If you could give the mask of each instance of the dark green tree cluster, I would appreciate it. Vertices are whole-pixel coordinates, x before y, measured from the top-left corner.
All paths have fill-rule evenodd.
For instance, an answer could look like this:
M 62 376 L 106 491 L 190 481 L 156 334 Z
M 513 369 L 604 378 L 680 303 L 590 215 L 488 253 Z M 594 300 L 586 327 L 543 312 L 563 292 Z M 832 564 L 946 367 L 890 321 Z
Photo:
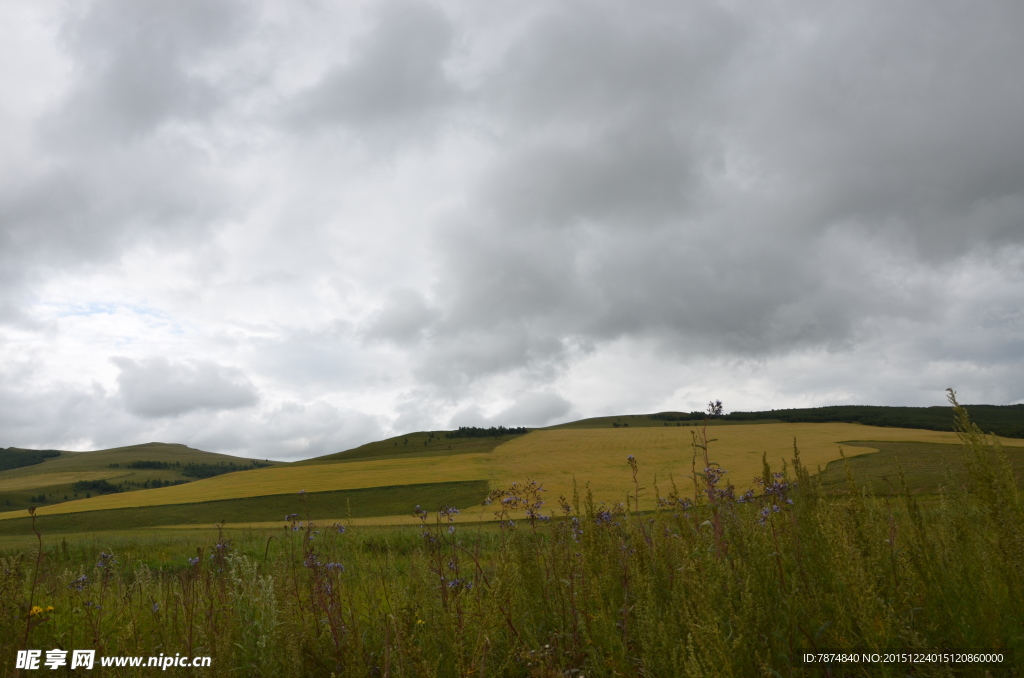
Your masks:
M 648 415 L 649 418 L 653 420 L 670 422 L 685 421 L 700 421 L 706 416 L 706 412 L 694 411 L 689 413 L 677 412 L 665 412 Z
M 199 479 L 212 477 L 233 472 L 267 467 L 272 464 L 253 460 L 248 464 L 236 464 L 232 462 L 222 463 L 188 463 L 180 467 L 180 473 L 185 476 Z
M 30 450 L 11 447 L 6 449 L 0 449 L 0 471 L 3 471 L 42 463 L 45 459 L 60 456 L 60 451 L 54 450 Z
M 123 488 L 120 484 L 116 485 L 110 483 L 106 480 L 88 480 L 75 482 L 72 486 L 73 492 L 97 492 L 101 494 L 109 494 L 122 492 Z
M 458 438 L 502 437 L 506 435 L 520 435 L 528 433 L 529 429 L 525 427 L 511 427 L 507 428 L 503 426 L 493 427 L 488 428 L 476 427 L 459 427 L 457 431 L 446 432 L 445 437 L 449 439 Z

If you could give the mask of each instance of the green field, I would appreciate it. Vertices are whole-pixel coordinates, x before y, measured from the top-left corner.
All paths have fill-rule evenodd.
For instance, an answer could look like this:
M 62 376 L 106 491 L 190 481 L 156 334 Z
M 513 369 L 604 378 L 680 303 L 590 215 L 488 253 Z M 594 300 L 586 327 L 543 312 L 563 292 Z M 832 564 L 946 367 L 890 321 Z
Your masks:
M 340 520 L 385 515 L 410 514 L 417 504 L 434 508 L 441 505 L 462 506 L 477 504 L 486 497 L 488 490 L 486 480 L 382 487 L 330 492 L 278 495 L 195 503 L 95 511 L 39 517 L 36 522 L 38 528 L 48 533 L 87 532 L 141 528 L 169 525 L 211 525 L 217 523 L 247 523 L 283 521 L 285 515 L 298 513 L 302 518 Z M 30 519 L 26 517 L 0 521 L 0 535 L 31 535 Z
M 936 494 L 942 489 L 962 484 L 968 475 L 963 462 L 963 446 L 954 444 L 880 441 L 851 441 L 843 443 L 848 459 L 830 462 L 821 473 L 821 484 L 828 492 L 842 492 L 847 488 L 846 470 L 847 464 L 857 485 L 879 496 L 899 493 L 901 486 L 900 474 L 901 468 L 909 491 L 919 494 Z M 1002 450 L 1019 486 L 1024 487 L 1024 448 L 1008 446 Z M 872 448 L 871 452 L 864 452 L 862 448 Z

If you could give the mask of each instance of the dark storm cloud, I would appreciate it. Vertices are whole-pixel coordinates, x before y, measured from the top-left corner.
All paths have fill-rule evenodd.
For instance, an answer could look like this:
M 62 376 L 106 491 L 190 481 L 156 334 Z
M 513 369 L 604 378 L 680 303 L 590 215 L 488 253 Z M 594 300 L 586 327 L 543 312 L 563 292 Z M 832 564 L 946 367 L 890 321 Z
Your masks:
M 528 0 L 351 3 L 135 2 L 101 0 L 9 15 L 39 19 L 16 33 L 42 71 L 29 77 L 1 64 L 0 190 L 0 365 L 25 392 L 0 384 L 0 433 L 40 444 L 117 443 L 133 435 L 290 456 L 329 451 L 387 431 L 459 423 L 536 425 L 605 408 L 698 409 L 709 397 L 742 398 L 753 408 L 846 402 L 929 403 L 948 384 L 1017 401 L 1024 345 L 1024 89 L 1024 5 L 1006 0 L 968 6 L 951 0 L 859 3 L 801 0 L 731 6 L 720 2 Z
M 169 121 L 203 118 L 222 102 L 230 89 L 203 76 L 196 67 L 220 47 L 235 42 L 241 35 L 250 9 L 235 0 L 197 0 L 149 5 L 123 0 L 102 0 L 88 4 L 80 16 L 73 16 L 62 28 L 63 41 L 74 60 L 77 84 L 62 107 L 43 124 L 44 144 L 93 147 L 109 143 L 127 143 Z
M 173 362 L 165 358 L 151 358 L 139 361 L 121 357 L 110 359 L 119 369 L 118 383 L 121 397 L 128 412 L 144 417 L 171 417 L 197 410 L 224 410 L 248 407 L 257 403 L 258 395 L 254 386 L 238 368 L 221 366 L 208 361 Z
M 990 5 L 968 19 L 954 3 L 910 3 L 894 8 L 788 3 L 734 15 L 702 2 L 681 7 L 651 3 L 656 12 L 622 18 L 614 7 L 602 5 L 582 15 L 553 4 L 520 34 L 488 78 L 493 126 L 503 150 L 474 186 L 472 216 L 449 226 L 439 246 L 447 274 L 437 285 L 443 316 L 421 375 L 441 380 L 446 364 L 470 379 L 533 364 L 536 345 L 648 337 L 675 356 L 722 355 L 765 357 L 814 348 L 851 351 L 882 323 L 905 317 L 924 327 L 941 319 L 943 272 L 973 253 L 1024 244 L 1024 157 L 1013 149 L 1024 146 L 1024 87 L 1009 64 L 1023 60 L 1021 10 L 1009 3 Z
M 364 334 L 367 339 L 388 341 L 401 345 L 415 344 L 436 320 L 437 312 L 431 308 L 422 295 L 412 290 L 403 288 L 391 290 L 383 306 L 370 320 Z
M 374 17 L 372 27 L 355 42 L 350 59 L 329 69 L 315 85 L 298 96 L 292 104 L 291 113 L 293 120 L 300 125 L 375 125 L 406 121 L 444 106 L 457 95 L 457 87 L 445 76 L 444 61 L 453 46 L 453 30 L 445 14 L 431 4 L 409 0 L 386 0 L 371 7 Z

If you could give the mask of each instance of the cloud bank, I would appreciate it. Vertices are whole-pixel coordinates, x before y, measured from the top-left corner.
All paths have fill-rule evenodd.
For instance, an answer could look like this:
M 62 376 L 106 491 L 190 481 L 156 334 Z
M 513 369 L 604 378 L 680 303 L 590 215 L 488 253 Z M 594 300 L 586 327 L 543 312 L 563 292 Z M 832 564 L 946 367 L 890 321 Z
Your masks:
M 966 402 L 1024 402 L 1024 132 L 1024 89 L 1014 67 L 1024 59 L 1024 9 L 1009 0 L 968 8 L 954 2 L 842 3 L 791 0 L 753 7 L 711 2 L 464 2 L 303 3 L 175 2 L 142 9 L 127 0 L 94 0 L 77 6 L 48 1 L 0 9 L 0 258 L 0 444 L 83 449 L 160 439 L 255 457 L 293 458 L 329 453 L 389 434 L 459 425 L 542 425 L 573 417 L 699 407 L 714 397 L 736 410 L 840 403 L 942 405 L 944 387 L 955 386 Z

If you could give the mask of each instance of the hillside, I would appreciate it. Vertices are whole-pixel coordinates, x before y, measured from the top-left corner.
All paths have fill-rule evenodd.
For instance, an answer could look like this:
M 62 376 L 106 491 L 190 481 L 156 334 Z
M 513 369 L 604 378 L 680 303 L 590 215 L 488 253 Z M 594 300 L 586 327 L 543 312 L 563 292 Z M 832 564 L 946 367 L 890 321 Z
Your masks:
M 845 406 L 822 407 L 743 412 L 734 412 L 708 420 L 709 425 L 780 423 L 856 423 L 879 427 L 953 431 L 953 416 L 949 406 L 918 407 Z M 692 426 L 702 423 L 706 416 L 704 412 L 670 412 L 650 414 L 617 415 L 590 418 L 547 427 L 549 430 L 568 429 L 669 426 Z M 1024 438 L 1024 405 L 966 405 L 973 421 L 985 432 L 1009 438 Z
M 204 477 L 253 468 L 255 464 L 266 466 L 280 465 L 280 462 L 263 462 L 199 450 L 182 445 L 153 442 L 143 444 L 86 452 L 24 450 L 16 448 L 0 449 L 0 469 L 8 459 L 8 466 L 13 466 L 20 460 L 42 458 L 34 463 L 19 465 L 0 472 L 0 507 L 7 510 L 55 504 L 96 495 L 130 492 L 188 483 Z
M 453 505 L 487 519 L 491 514 L 478 505 L 488 491 L 534 480 L 549 490 L 545 501 L 552 506 L 560 494 L 571 496 L 575 485 L 582 493 L 591 490 L 598 501 L 618 502 L 635 489 L 626 458 L 631 454 L 637 459 L 641 507 L 654 508 L 657 496 L 667 495 L 674 481 L 681 494 L 692 494 L 693 452 L 691 441 L 694 428 L 683 426 L 623 426 L 611 427 L 545 429 L 499 439 L 445 438 L 437 432 L 426 432 L 380 441 L 346 452 L 304 462 L 236 472 L 180 485 L 127 493 L 106 494 L 38 508 L 41 524 L 56 529 L 109 529 L 115 525 L 211 524 L 219 521 L 262 522 L 279 520 L 287 513 L 309 513 L 318 520 L 408 515 L 414 506 Z M 725 477 L 742 492 L 760 471 L 763 452 L 776 467 L 791 456 L 795 437 L 808 468 L 828 468 L 832 477 L 841 444 L 861 440 L 855 453 L 885 451 L 884 470 L 875 473 L 870 460 L 857 462 L 875 476 L 890 474 L 892 443 L 916 443 L 928 447 L 904 447 L 921 459 L 914 464 L 926 470 L 933 456 L 936 469 L 943 463 L 932 451 L 955 449 L 957 438 L 953 433 L 839 423 L 778 423 L 756 425 L 715 423 L 711 457 L 730 473 Z M 23 530 L 24 511 L 8 511 L 0 517 L 3 532 Z M 1024 442 L 1004 439 L 1008 454 L 1024 458 Z M 930 480 L 920 488 L 927 492 Z
M 374 460 L 406 459 L 489 452 L 499 445 L 520 434 L 490 435 L 482 437 L 460 436 L 451 431 L 425 431 L 405 434 L 379 441 L 372 442 L 349 450 L 293 463 L 292 466 Z

